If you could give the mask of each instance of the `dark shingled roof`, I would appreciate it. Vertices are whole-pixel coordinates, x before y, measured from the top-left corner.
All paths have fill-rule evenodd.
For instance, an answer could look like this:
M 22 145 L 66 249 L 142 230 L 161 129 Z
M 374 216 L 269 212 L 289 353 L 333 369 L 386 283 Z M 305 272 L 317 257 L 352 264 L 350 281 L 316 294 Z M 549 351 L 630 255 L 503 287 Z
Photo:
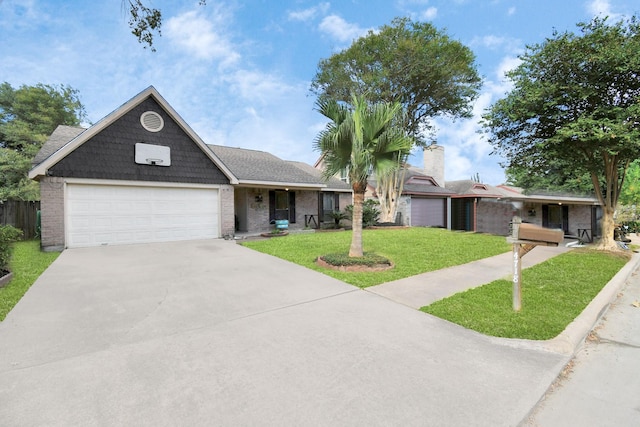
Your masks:
M 69 142 L 86 130 L 84 127 L 75 126 L 59 125 L 44 143 L 40 150 L 33 159 L 32 164 L 37 165 L 41 163 Z
M 447 196 L 452 195 L 455 193 L 448 189 L 435 185 L 431 177 L 425 174 L 419 169 L 411 167 L 406 169 L 405 182 L 403 188 L 403 194 L 420 195 L 440 195 Z
M 272 183 L 294 184 L 319 186 L 323 183 L 316 177 L 308 173 L 291 163 L 283 160 L 267 152 L 216 145 L 208 145 L 214 153 L 238 179 L 240 182 L 245 181 Z
M 496 198 L 502 198 L 508 196 L 505 192 L 499 188 L 488 184 L 480 183 L 469 179 L 467 180 L 447 181 L 445 184 L 446 188 L 452 190 L 460 196 Z
M 316 177 L 318 180 L 318 182 L 326 183 L 328 191 L 352 191 L 351 186 L 347 183 L 339 179 L 332 177 L 326 182 L 322 177 L 322 171 L 306 163 L 302 162 L 292 161 L 287 161 L 290 163 L 300 168 L 304 171 Z

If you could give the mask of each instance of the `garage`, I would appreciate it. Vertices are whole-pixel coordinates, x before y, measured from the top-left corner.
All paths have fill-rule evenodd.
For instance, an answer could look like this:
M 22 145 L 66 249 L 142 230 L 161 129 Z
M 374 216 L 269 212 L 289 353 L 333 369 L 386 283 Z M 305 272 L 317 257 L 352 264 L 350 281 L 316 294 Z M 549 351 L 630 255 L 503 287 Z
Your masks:
M 446 199 L 440 198 L 421 198 L 411 197 L 411 226 L 421 226 L 442 227 L 446 227 Z
M 106 245 L 115 245 L 215 238 L 220 238 L 218 189 L 214 188 L 197 188 L 176 186 L 105 185 L 85 184 L 67 184 L 66 189 L 65 224 L 67 248 Z

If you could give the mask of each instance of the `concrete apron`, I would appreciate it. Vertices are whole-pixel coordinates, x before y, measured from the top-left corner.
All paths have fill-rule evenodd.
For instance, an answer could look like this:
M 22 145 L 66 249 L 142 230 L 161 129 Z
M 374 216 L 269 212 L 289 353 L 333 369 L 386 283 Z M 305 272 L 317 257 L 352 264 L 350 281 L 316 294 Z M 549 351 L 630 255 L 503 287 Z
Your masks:
M 568 359 L 563 355 L 534 349 L 513 347 L 307 269 L 222 240 L 66 250 L 38 280 L 0 326 L 0 418 L 5 425 L 308 425 L 515 425 L 528 413 Z

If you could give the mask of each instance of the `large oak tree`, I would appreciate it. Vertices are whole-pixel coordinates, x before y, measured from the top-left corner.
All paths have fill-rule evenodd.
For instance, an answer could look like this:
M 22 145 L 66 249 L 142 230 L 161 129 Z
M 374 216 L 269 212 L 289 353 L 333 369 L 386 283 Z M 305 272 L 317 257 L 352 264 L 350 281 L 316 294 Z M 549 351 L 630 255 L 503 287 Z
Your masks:
M 472 103 L 476 98 L 481 85 L 481 79 L 477 71 L 473 52 L 457 40 L 452 39 L 443 31 L 426 22 L 414 22 L 407 18 L 396 18 L 392 22 L 354 41 L 350 47 L 319 62 L 317 72 L 312 81 L 311 90 L 321 102 L 331 100 L 349 103 L 353 93 L 366 97 L 371 102 L 400 103 L 406 111 L 403 127 L 414 138 L 417 146 L 425 147 L 433 136 L 432 119 L 437 116 L 470 117 L 472 112 Z M 381 206 L 381 221 L 394 221 L 397 197 L 402 191 L 403 174 L 392 174 L 388 177 L 376 177 L 378 185 L 377 191 Z
M 508 168 L 548 171 L 559 164 L 576 177 L 588 174 L 595 193 L 603 207 L 601 248 L 610 249 L 617 248 L 613 236 L 613 216 L 629 164 L 640 156 L 640 28 L 637 18 L 611 24 L 605 19 L 597 18 L 590 22 L 578 24 L 579 32 L 555 33 L 542 43 L 527 47 L 526 52 L 521 56 L 522 64 L 506 74 L 513 83 L 513 89 L 490 108 L 484 117 L 484 123 L 495 151 L 504 157 Z

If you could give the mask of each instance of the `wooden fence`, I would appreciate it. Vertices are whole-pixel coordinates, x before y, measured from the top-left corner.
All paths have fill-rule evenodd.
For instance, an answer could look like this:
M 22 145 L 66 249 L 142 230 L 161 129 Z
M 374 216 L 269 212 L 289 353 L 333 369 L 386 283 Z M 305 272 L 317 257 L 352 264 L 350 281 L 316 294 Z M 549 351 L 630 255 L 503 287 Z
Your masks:
M 11 225 L 23 231 L 23 239 L 30 239 L 39 237 L 36 229 L 37 223 L 37 213 L 40 208 L 40 201 L 30 201 L 8 200 L 6 201 L 0 201 L 0 225 Z

